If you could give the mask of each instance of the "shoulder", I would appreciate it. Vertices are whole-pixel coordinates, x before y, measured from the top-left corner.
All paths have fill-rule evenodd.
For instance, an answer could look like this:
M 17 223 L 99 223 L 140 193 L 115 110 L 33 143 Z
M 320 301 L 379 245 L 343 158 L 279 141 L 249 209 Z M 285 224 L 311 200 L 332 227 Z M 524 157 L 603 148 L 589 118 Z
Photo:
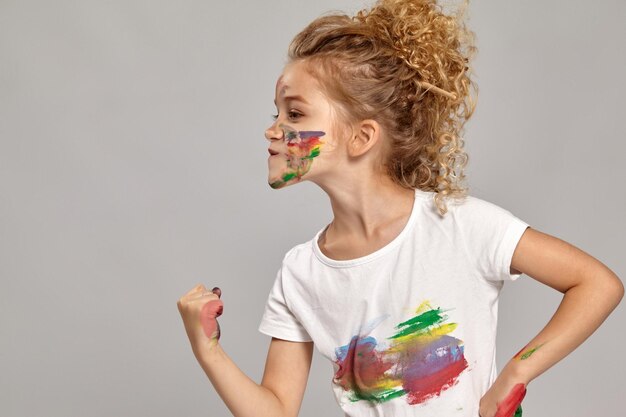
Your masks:
M 453 228 L 459 231 L 460 235 L 464 237 L 467 245 L 478 247 L 482 245 L 497 245 L 501 244 L 503 240 L 511 241 L 515 239 L 528 227 L 528 223 L 521 219 L 511 211 L 499 205 L 477 197 L 471 196 L 466 196 L 465 201 L 449 205 L 450 222 Z
M 451 216 L 458 222 L 466 223 L 467 222 L 487 222 L 496 221 L 502 218 L 510 217 L 513 214 L 508 210 L 494 203 L 468 194 L 463 200 L 451 200 L 448 206 Z
M 501 214 L 509 212 L 502 207 L 489 201 L 470 194 L 465 194 L 459 197 L 446 197 L 445 203 L 448 210 L 446 214 L 440 215 L 434 200 L 434 192 L 430 191 L 426 192 L 418 189 L 416 195 L 426 202 L 426 209 L 424 212 L 430 217 L 439 223 L 442 221 L 446 222 L 452 219 L 463 219 L 471 217 L 487 217 L 493 214 Z
M 314 255 L 313 248 L 314 241 L 317 237 L 318 233 L 316 233 L 314 237 L 304 242 L 299 243 L 291 247 L 285 254 L 282 261 L 283 264 L 300 263 L 303 259 L 308 258 Z

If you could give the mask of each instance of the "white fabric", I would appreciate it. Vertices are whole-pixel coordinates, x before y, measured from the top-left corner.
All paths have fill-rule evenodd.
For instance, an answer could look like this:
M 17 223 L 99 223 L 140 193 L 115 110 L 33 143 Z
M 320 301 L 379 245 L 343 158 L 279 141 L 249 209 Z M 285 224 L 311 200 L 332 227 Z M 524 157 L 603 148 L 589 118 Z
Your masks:
M 366 256 L 350 260 L 332 260 L 322 253 L 317 242 L 323 228 L 309 241 L 295 246 L 286 253 L 269 295 L 258 330 L 267 335 L 291 341 L 313 341 L 319 352 L 333 364 L 335 374 L 331 384 L 336 399 L 346 416 L 372 416 L 477 417 L 479 400 L 497 377 L 495 350 L 498 298 L 503 282 L 516 280 L 522 274 L 510 274 L 510 266 L 513 252 L 528 224 L 501 207 L 470 195 L 462 202 L 448 201 L 448 212 L 442 217 L 438 214 L 432 199 L 434 193 L 416 189 L 413 208 L 407 224 L 395 239 L 380 249 Z M 390 338 L 408 326 L 399 324 L 417 316 L 423 328 L 404 338 Z M 433 324 L 425 319 L 439 316 L 439 321 Z

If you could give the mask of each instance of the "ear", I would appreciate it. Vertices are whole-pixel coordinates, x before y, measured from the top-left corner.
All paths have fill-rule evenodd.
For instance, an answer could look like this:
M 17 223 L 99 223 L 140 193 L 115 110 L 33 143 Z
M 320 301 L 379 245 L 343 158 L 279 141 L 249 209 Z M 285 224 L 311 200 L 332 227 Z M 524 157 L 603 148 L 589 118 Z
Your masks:
M 353 136 L 348 139 L 347 144 L 347 151 L 349 156 L 353 157 L 357 157 L 364 154 L 375 145 L 379 141 L 381 134 L 381 127 L 379 123 L 374 120 L 367 119 L 360 122 L 353 131 Z

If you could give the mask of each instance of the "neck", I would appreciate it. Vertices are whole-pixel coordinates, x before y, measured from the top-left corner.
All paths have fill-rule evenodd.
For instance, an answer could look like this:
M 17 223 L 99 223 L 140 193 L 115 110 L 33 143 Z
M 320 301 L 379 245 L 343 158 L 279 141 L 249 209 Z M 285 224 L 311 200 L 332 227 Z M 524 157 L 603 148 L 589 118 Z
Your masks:
M 334 218 L 328 229 L 332 229 L 334 234 L 343 235 L 349 235 L 355 238 L 368 240 L 379 234 L 379 231 L 396 222 L 404 222 L 410 216 L 415 196 L 415 191 L 401 186 L 394 182 L 387 175 L 374 175 L 369 178 L 357 178 L 353 181 L 339 181 L 316 182 L 329 196 Z

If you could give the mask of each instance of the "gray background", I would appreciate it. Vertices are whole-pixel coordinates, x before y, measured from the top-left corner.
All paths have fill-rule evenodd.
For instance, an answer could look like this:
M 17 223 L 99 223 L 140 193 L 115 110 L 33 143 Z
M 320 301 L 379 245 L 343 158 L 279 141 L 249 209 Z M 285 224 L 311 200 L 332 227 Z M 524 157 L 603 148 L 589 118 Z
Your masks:
M 333 218 L 326 195 L 310 182 L 276 191 L 267 186 L 267 142 L 263 134 L 273 112 L 274 85 L 284 63 L 288 41 L 311 20 L 332 8 L 353 12 L 365 4 L 360 1 L 86 1 L 0 1 L 0 415 L 8 417 L 67 416 L 228 416 L 228 411 L 193 356 L 175 302 L 197 283 L 222 287 L 225 310 L 221 320 L 223 347 L 246 374 L 260 383 L 269 339 L 257 331 L 266 298 L 285 251 L 308 238 Z M 624 182 L 626 67 L 626 3 L 618 1 L 491 1 L 472 3 L 468 24 L 476 32 L 479 52 L 474 64 L 480 90 L 477 111 L 467 126 L 465 137 L 470 160 L 467 172 L 472 194 L 504 207 L 539 230 L 553 234 L 589 252 L 623 277 L 626 198 Z M 529 385 L 523 413 L 525 417 L 622 415 L 625 394 L 624 309 L 621 304 L 588 341 Z M 561 294 L 525 276 L 502 290 L 498 340 L 499 368 L 543 327 L 561 301 Z M 332 366 L 316 352 L 300 416 L 341 416 L 331 391 Z

